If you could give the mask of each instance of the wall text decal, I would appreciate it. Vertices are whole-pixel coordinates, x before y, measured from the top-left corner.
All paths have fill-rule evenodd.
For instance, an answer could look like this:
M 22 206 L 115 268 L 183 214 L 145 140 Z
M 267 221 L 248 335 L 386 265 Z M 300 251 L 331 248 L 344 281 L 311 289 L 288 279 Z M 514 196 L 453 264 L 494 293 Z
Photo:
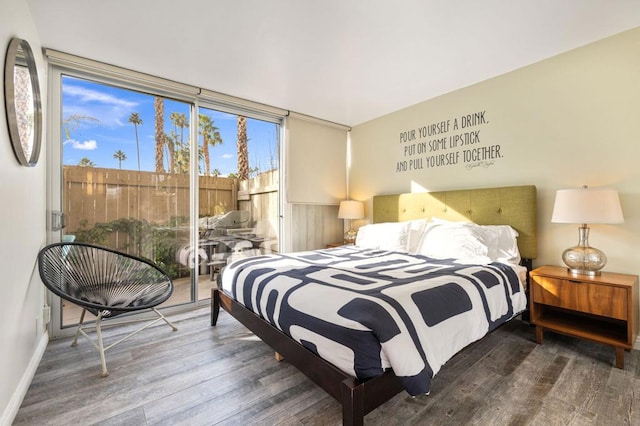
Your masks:
M 500 144 L 482 145 L 481 127 L 490 124 L 485 110 L 424 125 L 413 129 L 399 132 L 399 140 L 401 148 L 401 158 L 396 164 L 396 172 L 403 172 L 424 169 L 462 165 L 469 171 L 477 167 L 491 167 L 498 159 L 503 158 Z

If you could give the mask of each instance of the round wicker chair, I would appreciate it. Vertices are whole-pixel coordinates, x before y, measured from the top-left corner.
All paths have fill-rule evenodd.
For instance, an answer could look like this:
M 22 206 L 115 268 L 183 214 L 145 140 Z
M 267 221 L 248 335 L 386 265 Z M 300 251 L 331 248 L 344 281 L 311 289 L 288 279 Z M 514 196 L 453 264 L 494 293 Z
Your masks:
M 83 308 L 78 326 L 72 346 L 76 346 L 79 334 L 84 335 L 100 353 L 102 368 L 102 377 L 108 376 L 105 357 L 105 351 L 161 320 L 165 321 L 174 331 L 178 329 L 155 308 L 167 300 L 173 292 L 173 284 L 171 278 L 160 268 L 148 260 L 95 245 L 82 243 L 63 242 L 46 246 L 39 252 L 38 259 L 40 277 L 47 288 L 56 295 Z M 102 320 L 122 314 L 149 309 L 158 314 L 157 318 L 108 346 L 104 348 L 101 330 Z M 83 326 L 86 310 L 96 316 L 95 325 Z M 94 328 L 96 332 L 96 340 L 91 339 L 85 330 Z

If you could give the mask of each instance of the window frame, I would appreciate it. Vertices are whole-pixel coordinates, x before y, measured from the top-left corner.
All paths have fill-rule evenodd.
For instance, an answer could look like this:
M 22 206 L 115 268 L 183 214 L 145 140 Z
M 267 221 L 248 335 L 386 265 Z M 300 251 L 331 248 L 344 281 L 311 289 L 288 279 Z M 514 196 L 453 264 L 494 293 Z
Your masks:
M 49 142 L 46 150 L 47 156 L 47 231 L 46 240 L 48 244 L 61 241 L 61 230 L 56 228 L 57 217 L 55 213 L 62 212 L 62 79 L 65 75 L 104 84 L 188 103 L 190 107 L 190 205 L 190 244 L 196 244 L 198 239 L 197 221 L 198 217 L 198 114 L 201 107 L 244 116 L 251 118 L 278 124 L 279 156 L 279 239 L 282 240 L 284 235 L 283 216 L 284 188 L 283 184 L 284 168 L 283 156 L 285 139 L 283 129 L 284 121 L 288 111 L 185 84 L 45 48 L 44 52 L 48 62 L 48 104 L 47 137 Z M 58 338 L 72 335 L 75 330 L 72 326 L 62 326 L 61 303 L 60 298 L 47 294 L 44 300 L 53 308 L 49 330 L 51 338 Z M 185 304 L 172 306 L 164 309 L 167 314 L 192 310 L 210 304 L 209 298 L 199 300 L 193 293 L 191 302 Z M 192 274 L 191 281 L 192 294 L 197 280 L 197 274 Z M 111 323 L 124 322 L 128 319 L 113 319 Z M 149 314 L 140 314 L 137 318 L 144 319 Z

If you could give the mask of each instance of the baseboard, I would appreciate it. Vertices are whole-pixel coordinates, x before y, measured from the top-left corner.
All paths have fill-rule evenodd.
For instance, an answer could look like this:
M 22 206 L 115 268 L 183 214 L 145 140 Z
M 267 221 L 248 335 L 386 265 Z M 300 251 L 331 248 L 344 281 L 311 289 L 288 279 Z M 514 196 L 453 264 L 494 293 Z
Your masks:
M 0 419 L 0 426 L 10 426 L 15 418 L 32 381 L 41 360 L 43 356 L 49 341 L 49 337 L 46 331 L 41 337 L 34 353 L 21 379 Z

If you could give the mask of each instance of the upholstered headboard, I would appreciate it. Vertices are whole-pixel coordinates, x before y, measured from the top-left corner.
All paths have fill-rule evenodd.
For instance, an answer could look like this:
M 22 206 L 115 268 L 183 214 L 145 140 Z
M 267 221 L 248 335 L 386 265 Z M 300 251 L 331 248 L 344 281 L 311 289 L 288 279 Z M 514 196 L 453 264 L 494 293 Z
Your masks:
M 434 217 L 454 221 L 468 221 L 483 225 L 499 225 L 504 224 L 512 226 L 519 234 L 517 241 L 520 253 L 523 258 L 533 259 L 537 258 L 537 206 L 536 187 L 532 185 L 521 186 L 475 189 L 373 196 L 373 223 L 392 222 Z

